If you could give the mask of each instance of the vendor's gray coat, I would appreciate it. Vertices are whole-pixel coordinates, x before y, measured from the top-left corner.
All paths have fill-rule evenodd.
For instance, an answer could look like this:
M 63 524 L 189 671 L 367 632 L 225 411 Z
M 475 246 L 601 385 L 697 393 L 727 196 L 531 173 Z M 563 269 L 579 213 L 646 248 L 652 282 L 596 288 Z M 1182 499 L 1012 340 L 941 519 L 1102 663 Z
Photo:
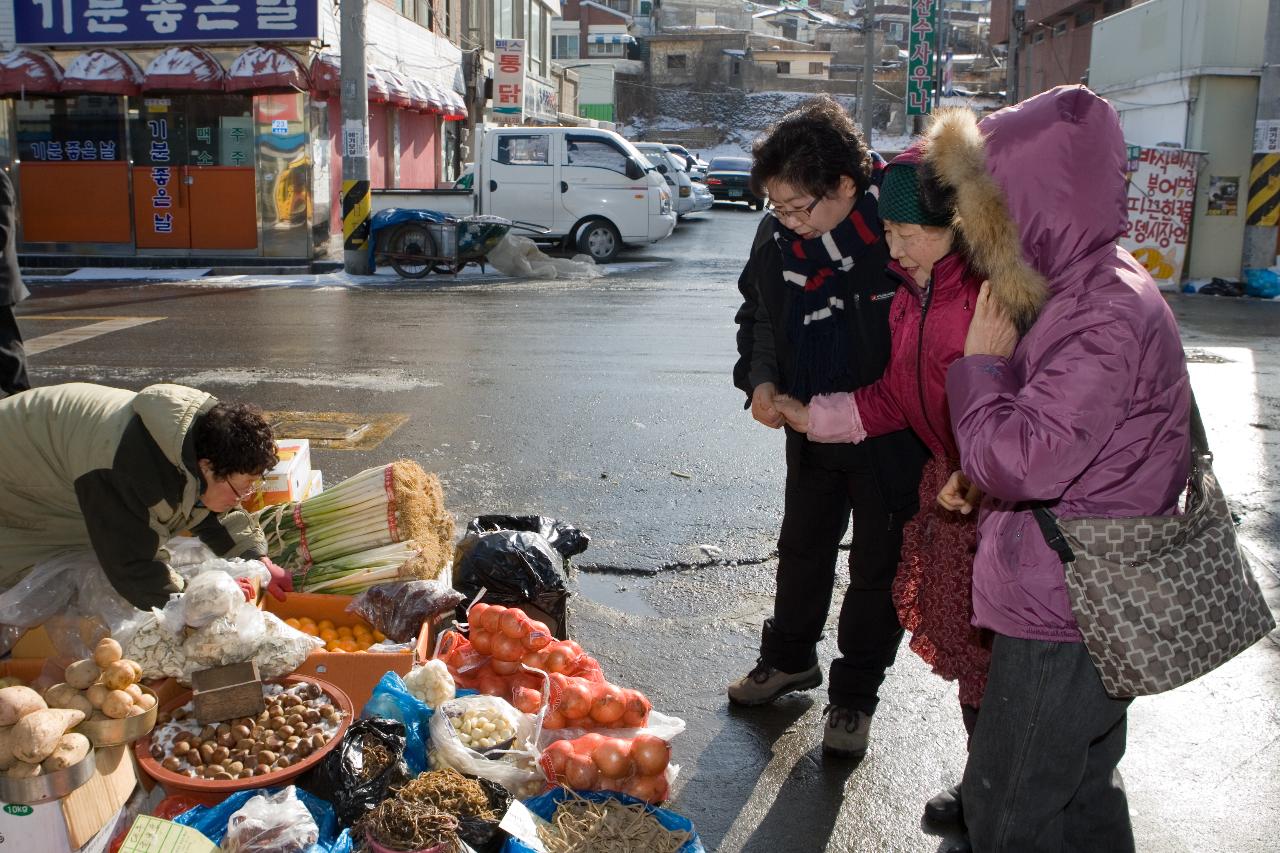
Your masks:
M 150 386 L 137 393 L 93 384 L 72 383 L 35 389 L 0 400 L 0 584 L 9 585 L 38 562 L 67 552 L 92 549 L 116 590 L 136 607 L 163 606 L 170 593 L 182 590 L 181 580 L 167 565 L 166 542 L 177 534 L 190 529 L 221 557 L 256 557 L 266 554 L 265 540 L 256 522 L 242 509 L 215 515 L 198 502 L 204 486 L 194 450 L 193 426 L 217 401 L 211 394 L 171 383 Z

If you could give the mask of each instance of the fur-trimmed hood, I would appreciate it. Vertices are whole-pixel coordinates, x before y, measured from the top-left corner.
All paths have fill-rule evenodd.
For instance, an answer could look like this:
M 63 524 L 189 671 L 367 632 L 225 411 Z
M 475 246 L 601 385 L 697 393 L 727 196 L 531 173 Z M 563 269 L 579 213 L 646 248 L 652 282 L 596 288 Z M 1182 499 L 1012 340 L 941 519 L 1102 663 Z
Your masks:
M 956 190 L 955 225 L 969 246 L 972 264 L 991 282 L 993 296 L 1024 332 L 1035 318 L 1048 295 L 1076 279 L 1071 273 L 1076 262 L 1119 238 L 1127 223 L 1124 140 L 1118 117 L 1110 105 L 1084 86 L 1062 86 L 1001 110 L 978 122 L 971 111 L 963 108 L 940 110 L 926 135 L 924 163 L 934 178 Z

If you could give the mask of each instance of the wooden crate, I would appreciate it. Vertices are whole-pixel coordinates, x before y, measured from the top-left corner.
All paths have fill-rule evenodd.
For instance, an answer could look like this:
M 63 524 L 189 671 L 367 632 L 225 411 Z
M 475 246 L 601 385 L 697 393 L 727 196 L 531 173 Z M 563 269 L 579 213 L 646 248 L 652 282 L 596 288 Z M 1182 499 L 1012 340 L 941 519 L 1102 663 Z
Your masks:
M 192 676 L 195 716 L 199 723 L 205 724 L 245 717 L 255 717 L 266 708 L 262 682 L 255 662 L 251 662 L 232 664 L 194 672 Z

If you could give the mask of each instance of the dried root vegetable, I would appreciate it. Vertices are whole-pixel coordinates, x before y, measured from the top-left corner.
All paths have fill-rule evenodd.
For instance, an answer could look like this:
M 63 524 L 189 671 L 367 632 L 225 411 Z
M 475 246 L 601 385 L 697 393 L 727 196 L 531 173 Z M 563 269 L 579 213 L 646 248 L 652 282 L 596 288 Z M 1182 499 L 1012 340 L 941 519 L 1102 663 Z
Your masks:
M 451 767 L 421 774 L 409 782 L 396 795 L 407 802 L 427 804 L 447 813 L 462 817 L 474 817 L 492 821 L 498 820 L 499 816 L 492 812 L 485 789 L 475 780 L 466 778 Z
M 356 834 L 364 834 L 382 846 L 395 851 L 416 851 L 447 843 L 456 845 L 459 822 L 455 817 L 425 803 L 410 803 L 395 797 L 384 801 L 355 824 Z
M 598 804 L 570 792 L 570 796 L 560 803 L 550 823 L 539 827 L 539 835 L 548 853 L 676 853 L 691 837 L 687 832 L 667 830 L 645 807 L 635 804 L 625 805 L 613 798 Z

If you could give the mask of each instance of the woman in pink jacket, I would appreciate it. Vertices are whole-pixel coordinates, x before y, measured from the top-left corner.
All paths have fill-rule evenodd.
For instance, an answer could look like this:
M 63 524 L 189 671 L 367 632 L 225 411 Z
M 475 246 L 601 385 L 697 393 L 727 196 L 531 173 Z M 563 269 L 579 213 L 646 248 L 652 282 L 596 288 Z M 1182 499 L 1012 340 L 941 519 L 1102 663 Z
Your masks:
M 884 376 L 875 383 L 853 392 L 814 396 L 807 407 L 787 397 L 778 406 L 792 427 L 818 442 L 856 442 L 911 427 L 933 454 L 921 477 L 919 512 L 907 525 L 893 595 L 900 621 L 911 634 L 910 647 L 941 677 L 958 682 L 964 728 L 972 734 L 986 683 L 991 635 L 972 624 L 971 574 L 976 542 L 976 516 L 964 508 L 958 513 L 942 507 L 935 499 L 953 473 L 960 469 L 960 454 L 952 432 L 945 387 L 948 368 L 960 357 L 986 269 L 995 263 L 982 236 L 991 225 L 980 212 L 956 217 L 957 177 L 942 170 L 942 149 L 932 135 L 921 139 L 889 164 L 880 193 L 880 211 L 891 256 L 890 270 L 900 282 L 890 313 L 891 357 Z M 1006 310 L 1029 323 L 1043 295 L 1043 284 L 1036 275 L 1003 275 L 994 297 Z M 930 800 L 924 814 L 933 821 L 951 822 L 961 818 L 959 785 Z

